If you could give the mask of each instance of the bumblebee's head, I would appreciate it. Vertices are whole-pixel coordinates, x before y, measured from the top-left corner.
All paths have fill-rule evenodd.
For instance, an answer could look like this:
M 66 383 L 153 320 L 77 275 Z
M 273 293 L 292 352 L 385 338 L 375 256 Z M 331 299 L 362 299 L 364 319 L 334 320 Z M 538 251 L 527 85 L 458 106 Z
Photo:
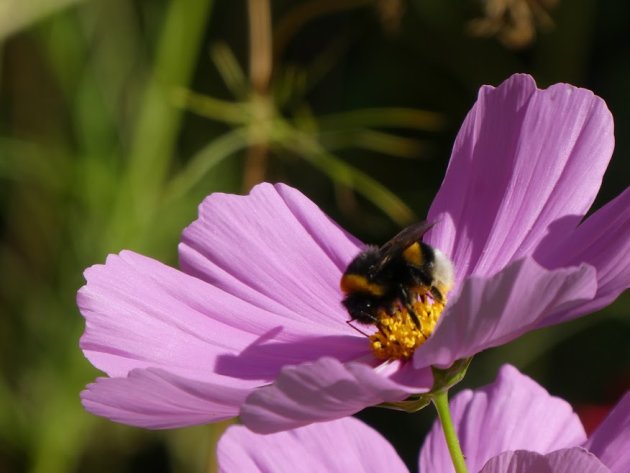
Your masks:
M 378 300 L 364 293 L 353 293 L 344 298 L 342 302 L 343 305 L 347 310 L 352 319 L 364 324 L 371 324 L 376 322 L 377 320 L 375 313 L 378 306 Z

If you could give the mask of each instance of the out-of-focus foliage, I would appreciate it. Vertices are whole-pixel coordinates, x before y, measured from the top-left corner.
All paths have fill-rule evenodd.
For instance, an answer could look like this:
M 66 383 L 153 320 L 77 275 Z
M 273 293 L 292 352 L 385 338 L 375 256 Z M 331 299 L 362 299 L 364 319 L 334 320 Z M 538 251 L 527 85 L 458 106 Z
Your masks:
M 538 28 L 548 32 L 553 26 L 553 21 L 547 9 L 554 7 L 559 0 L 486 0 L 483 4 L 483 15 L 479 18 L 472 20 L 469 25 L 471 34 L 484 37 L 496 36 L 507 48 L 523 48 L 531 45 L 536 36 Z
M 239 2 L 224 0 L 0 0 L 0 366 L 0 472 L 214 471 L 213 447 L 222 425 L 167 432 L 147 432 L 88 416 L 79 405 L 78 392 L 98 374 L 83 357 L 77 345 L 84 323 L 73 302 L 83 268 L 103 261 L 107 253 L 130 248 L 176 265 L 176 245 L 181 229 L 195 218 L 196 206 L 205 194 L 216 191 L 243 192 L 260 180 L 285 181 L 301 189 L 344 225 L 369 242 L 384 241 L 401 226 L 424 215 L 442 177 L 456 130 L 482 83 L 496 84 L 515 71 L 532 73 L 541 86 L 561 81 L 587 86 L 606 99 L 616 119 L 618 147 L 599 200 L 600 205 L 627 186 L 630 173 L 630 51 L 624 46 L 630 6 L 623 0 L 503 0 L 450 2 L 441 0 L 252 0 Z M 550 329 L 477 358 L 466 384 L 491 381 L 501 361 L 513 361 L 563 396 L 579 403 L 610 403 L 628 380 L 628 296 L 600 314 L 558 329 Z M 364 415 L 390 435 L 412 469 L 420 438 L 433 413 L 405 416 L 371 410 Z

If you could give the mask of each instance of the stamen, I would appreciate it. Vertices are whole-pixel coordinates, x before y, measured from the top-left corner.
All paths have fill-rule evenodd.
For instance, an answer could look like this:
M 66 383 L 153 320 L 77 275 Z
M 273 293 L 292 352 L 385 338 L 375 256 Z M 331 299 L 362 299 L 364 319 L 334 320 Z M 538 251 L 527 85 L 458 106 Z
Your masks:
M 401 359 L 405 360 L 410 358 L 415 350 L 430 337 L 444 308 L 446 301 L 440 301 L 433 299 L 426 291 L 412 297 L 411 308 L 419 321 L 419 325 L 416 324 L 407 305 L 397 301 L 388 310 L 382 309 L 377 312 L 378 323 L 376 324 L 378 331 L 369 337 L 372 350 L 376 357 L 383 360 Z

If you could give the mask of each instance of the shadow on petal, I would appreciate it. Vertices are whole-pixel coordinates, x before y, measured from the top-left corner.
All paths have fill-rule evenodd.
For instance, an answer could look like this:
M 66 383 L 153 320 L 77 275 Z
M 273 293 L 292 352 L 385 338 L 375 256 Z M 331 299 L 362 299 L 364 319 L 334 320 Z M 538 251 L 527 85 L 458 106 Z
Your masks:
M 340 335 L 336 336 L 302 337 L 290 342 L 284 341 L 277 341 L 277 337 L 284 330 L 280 325 L 267 331 L 237 355 L 227 354 L 218 356 L 214 369 L 216 373 L 223 375 L 246 380 L 273 380 L 284 366 L 295 365 L 316 360 L 324 356 L 330 356 L 342 362 L 354 360 L 374 360 L 374 365 L 379 363 L 370 353 L 368 340 L 357 336 Z

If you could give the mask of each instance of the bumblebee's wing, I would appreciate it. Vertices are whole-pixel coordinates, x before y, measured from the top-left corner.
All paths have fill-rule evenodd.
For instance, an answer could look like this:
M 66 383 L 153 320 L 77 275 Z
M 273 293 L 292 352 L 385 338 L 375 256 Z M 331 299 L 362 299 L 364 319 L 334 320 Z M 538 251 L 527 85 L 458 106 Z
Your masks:
M 411 245 L 416 242 L 421 240 L 422 236 L 434 225 L 426 221 L 422 221 L 405 228 L 379 248 L 379 263 L 374 267 L 373 272 L 376 273 L 383 270 L 390 262 L 399 256 Z

